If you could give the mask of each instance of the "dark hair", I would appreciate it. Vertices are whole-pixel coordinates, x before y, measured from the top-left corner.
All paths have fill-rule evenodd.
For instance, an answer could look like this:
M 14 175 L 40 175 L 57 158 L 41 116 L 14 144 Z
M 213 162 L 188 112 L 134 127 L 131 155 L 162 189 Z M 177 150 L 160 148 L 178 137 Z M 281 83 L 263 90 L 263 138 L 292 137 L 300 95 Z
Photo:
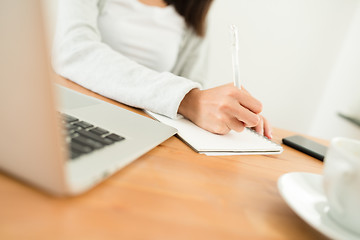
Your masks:
M 206 21 L 206 17 L 209 10 L 211 4 L 213 0 L 164 0 L 168 5 L 172 4 L 175 8 L 178 13 L 183 16 L 188 27 L 192 27 L 199 36 L 203 36 L 205 35 Z

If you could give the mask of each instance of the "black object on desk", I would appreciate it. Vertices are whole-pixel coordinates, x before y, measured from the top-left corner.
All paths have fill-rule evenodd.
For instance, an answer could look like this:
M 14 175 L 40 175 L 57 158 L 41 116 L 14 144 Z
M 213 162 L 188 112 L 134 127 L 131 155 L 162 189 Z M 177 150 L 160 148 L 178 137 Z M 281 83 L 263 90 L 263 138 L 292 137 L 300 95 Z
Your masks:
M 282 139 L 282 142 L 286 145 L 304 153 L 320 160 L 323 161 L 324 158 L 327 150 L 327 147 L 309 139 L 299 135 L 295 135 L 293 136 L 287 137 Z

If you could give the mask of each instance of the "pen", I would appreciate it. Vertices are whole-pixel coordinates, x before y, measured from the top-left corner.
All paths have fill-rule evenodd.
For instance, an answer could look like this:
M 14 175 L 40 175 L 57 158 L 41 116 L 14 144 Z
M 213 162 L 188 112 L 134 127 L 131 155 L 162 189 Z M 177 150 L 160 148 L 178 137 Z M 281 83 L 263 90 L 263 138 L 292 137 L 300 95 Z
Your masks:
M 238 33 L 238 29 L 236 25 L 232 24 L 230 27 L 231 44 L 232 60 L 233 78 L 234 84 L 237 88 L 241 89 L 240 71 L 239 54 L 239 46 Z

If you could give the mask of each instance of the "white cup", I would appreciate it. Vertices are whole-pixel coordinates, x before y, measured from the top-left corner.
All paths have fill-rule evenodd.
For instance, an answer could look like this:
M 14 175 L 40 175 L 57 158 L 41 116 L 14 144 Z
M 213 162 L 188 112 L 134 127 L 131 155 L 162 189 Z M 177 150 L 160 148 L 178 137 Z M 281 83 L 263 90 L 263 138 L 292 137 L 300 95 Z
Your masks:
M 332 219 L 345 228 L 354 232 L 360 234 L 360 141 L 344 138 L 336 138 L 332 140 L 325 157 L 324 162 L 324 188 L 329 207 L 329 214 Z

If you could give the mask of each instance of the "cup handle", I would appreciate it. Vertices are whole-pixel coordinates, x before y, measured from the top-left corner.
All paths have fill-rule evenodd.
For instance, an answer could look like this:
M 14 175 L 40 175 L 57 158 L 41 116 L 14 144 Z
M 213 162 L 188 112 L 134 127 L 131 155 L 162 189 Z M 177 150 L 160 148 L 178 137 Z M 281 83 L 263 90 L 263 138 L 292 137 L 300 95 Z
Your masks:
M 334 207 L 335 212 L 337 212 L 342 215 L 345 213 L 343 205 L 341 199 L 341 195 L 337 190 L 343 187 L 344 181 L 342 180 L 347 180 L 346 183 L 350 179 L 353 174 L 352 168 L 348 165 L 343 164 L 339 166 L 338 167 L 337 172 L 339 172 L 340 173 L 335 176 L 333 176 L 334 185 L 332 189 L 329 192 L 329 196 L 333 201 L 332 207 Z

